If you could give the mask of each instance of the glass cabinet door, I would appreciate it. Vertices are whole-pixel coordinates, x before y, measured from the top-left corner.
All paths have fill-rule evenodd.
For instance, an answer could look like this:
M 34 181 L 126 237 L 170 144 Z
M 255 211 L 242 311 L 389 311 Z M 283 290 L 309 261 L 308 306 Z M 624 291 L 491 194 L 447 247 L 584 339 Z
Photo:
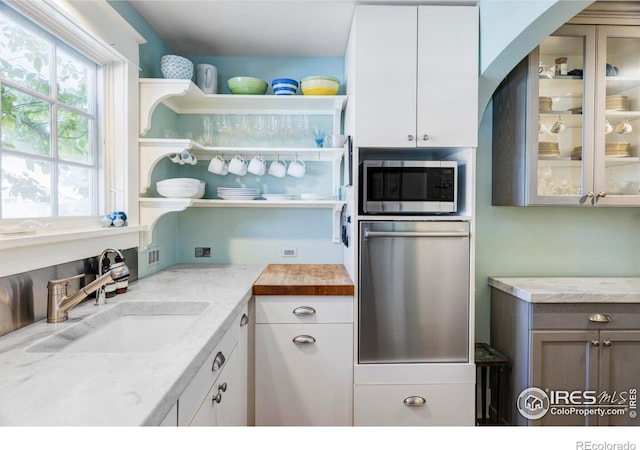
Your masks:
M 575 205 L 592 203 L 587 196 L 593 184 L 593 158 L 584 156 L 593 153 L 592 125 L 594 115 L 595 31 L 593 27 L 568 24 L 543 41 L 531 55 L 531 78 L 537 80 L 532 89 L 532 108 L 537 108 L 538 114 L 530 114 L 530 135 L 534 137 L 530 142 L 529 162 L 530 172 L 529 196 L 531 204 L 568 204 Z
M 635 27 L 617 26 L 597 26 L 597 72 L 595 142 L 595 178 L 594 191 L 596 204 L 640 204 L 640 153 L 640 33 Z

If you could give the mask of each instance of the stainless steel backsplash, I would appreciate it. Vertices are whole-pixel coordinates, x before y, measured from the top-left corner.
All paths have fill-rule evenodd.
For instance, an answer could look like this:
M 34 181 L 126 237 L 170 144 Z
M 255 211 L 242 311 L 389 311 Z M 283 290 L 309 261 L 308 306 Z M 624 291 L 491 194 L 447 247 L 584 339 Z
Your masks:
M 46 318 L 47 312 L 47 282 L 52 279 L 59 279 L 82 273 L 87 275 L 83 278 L 69 283 L 69 289 L 70 293 L 94 280 L 98 271 L 98 255 L 94 257 L 75 261 L 0 278 L 0 336 L 4 335 L 17 329 Z M 138 279 L 138 258 L 137 247 L 123 251 L 130 273 L 129 282 Z

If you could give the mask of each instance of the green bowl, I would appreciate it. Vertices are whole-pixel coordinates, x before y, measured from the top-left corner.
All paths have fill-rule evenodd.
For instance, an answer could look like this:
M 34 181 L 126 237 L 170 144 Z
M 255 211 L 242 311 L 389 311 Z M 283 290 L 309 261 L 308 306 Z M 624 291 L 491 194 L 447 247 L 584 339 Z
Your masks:
M 253 95 L 264 95 L 268 88 L 268 83 L 265 81 L 258 78 L 248 77 L 240 76 L 242 77 L 235 77 L 228 79 L 227 84 L 232 94 Z

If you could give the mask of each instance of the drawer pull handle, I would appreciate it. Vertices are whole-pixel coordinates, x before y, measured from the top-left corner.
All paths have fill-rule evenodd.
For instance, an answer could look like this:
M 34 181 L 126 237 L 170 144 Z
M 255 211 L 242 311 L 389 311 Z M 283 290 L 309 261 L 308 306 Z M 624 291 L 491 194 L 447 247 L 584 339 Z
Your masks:
M 216 371 L 220 369 L 223 365 L 225 363 L 226 359 L 222 352 L 218 352 L 215 357 L 212 366 L 212 371 Z
M 218 391 L 221 392 L 226 392 L 227 390 L 227 383 L 225 382 L 218 386 Z
M 249 318 L 247 314 L 243 314 L 241 318 L 240 325 L 241 327 L 247 325 L 249 322 Z
M 293 338 L 292 342 L 297 345 L 306 344 L 311 344 L 316 342 L 315 338 L 311 336 L 307 335 L 300 335 Z
M 222 395 L 219 393 L 216 394 L 216 395 L 212 397 L 212 401 L 216 403 L 220 403 L 222 398 Z
M 597 347 L 600 345 L 600 341 L 598 340 L 593 340 L 591 341 L 592 345 L 593 345 Z
M 423 406 L 426 404 L 426 400 L 424 397 L 418 396 L 412 396 L 405 398 L 403 402 L 407 406 Z
M 304 316 L 315 315 L 317 311 L 313 308 L 308 306 L 301 306 L 299 307 L 298 307 L 293 310 L 293 314 L 297 316 Z
M 589 321 L 599 323 L 607 323 L 611 321 L 611 316 L 610 316 L 606 314 L 598 313 L 594 313 L 596 314 L 592 314 L 589 318 Z
M 603 343 L 604 346 L 609 347 L 611 346 L 611 341 L 609 340 L 604 340 Z

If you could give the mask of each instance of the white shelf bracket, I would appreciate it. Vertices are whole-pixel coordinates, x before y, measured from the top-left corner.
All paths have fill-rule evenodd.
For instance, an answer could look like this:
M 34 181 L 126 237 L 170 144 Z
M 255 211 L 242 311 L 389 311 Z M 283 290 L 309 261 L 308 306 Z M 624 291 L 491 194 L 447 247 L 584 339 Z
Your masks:
M 163 203 L 159 204 L 155 203 L 151 200 L 147 202 L 141 199 L 139 209 L 140 223 L 147 225 L 148 229 L 140 233 L 141 235 L 139 246 L 140 251 L 146 250 L 151 243 L 153 234 L 153 230 L 159 218 L 170 212 L 174 212 L 183 211 L 192 205 L 193 201 L 192 199 L 163 199 Z
M 160 79 L 144 80 L 140 80 L 139 92 L 140 112 L 140 135 L 144 136 L 151 126 L 151 119 L 156 106 L 164 100 L 170 97 L 181 96 L 186 95 L 193 86 L 190 80 L 174 79 Z
M 189 139 L 156 139 L 146 138 L 139 140 L 139 173 L 140 193 L 144 194 L 149 187 L 152 173 L 155 166 L 162 158 L 171 154 L 178 153 L 195 148 L 199 148 L 199 146 Z

